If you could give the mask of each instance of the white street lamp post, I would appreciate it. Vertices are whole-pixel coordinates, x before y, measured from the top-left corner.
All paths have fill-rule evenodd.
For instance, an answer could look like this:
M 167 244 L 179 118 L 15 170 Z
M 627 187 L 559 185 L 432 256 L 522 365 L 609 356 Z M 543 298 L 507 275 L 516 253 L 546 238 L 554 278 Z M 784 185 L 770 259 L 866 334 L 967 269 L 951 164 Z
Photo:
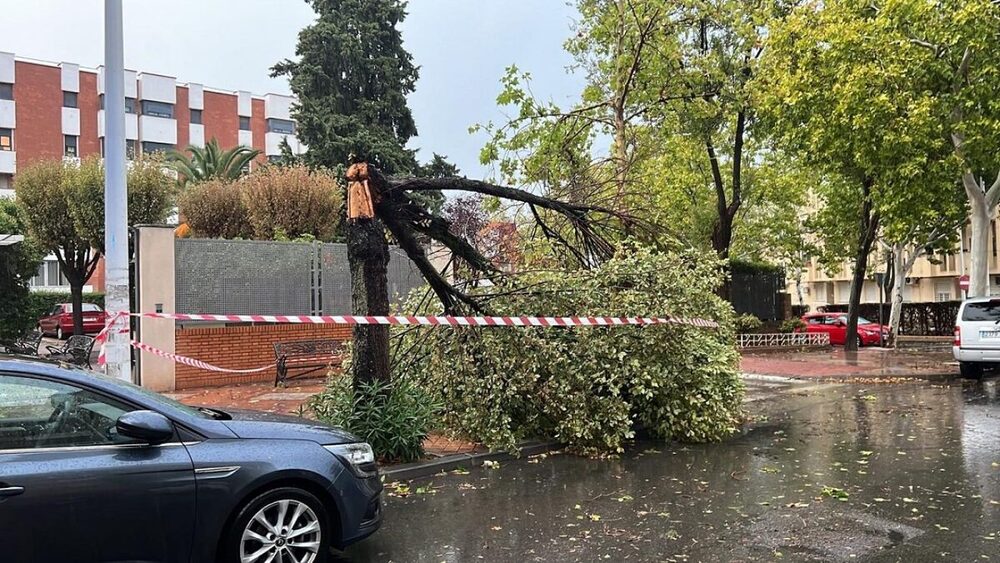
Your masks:
M 117 319 L 116 314 L 129 311 L 129 287 L 125 119 L 122 0 L 105 0 L 105 234 L 106 308 L 109 319 Z M 106 370 L 109 376 L 128 381 L 132 381 L 131 368 L 130 334 L 119 330 L 129 326 L 129 319 L 121 319 L 110 332 L 105 350 Z

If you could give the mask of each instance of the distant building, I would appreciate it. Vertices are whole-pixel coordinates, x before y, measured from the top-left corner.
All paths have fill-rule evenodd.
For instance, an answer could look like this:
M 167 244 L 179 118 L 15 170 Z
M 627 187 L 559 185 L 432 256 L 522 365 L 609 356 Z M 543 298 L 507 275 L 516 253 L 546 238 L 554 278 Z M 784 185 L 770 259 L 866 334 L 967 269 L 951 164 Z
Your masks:
M 304 153 L 306 148 L 295 136 L 296 126 L 289 113 L 294 97 L 275 94 L 255 95 L 245 91 L 228 91 L 191 83 L 178 82 L 177 78 L 152 73 L 125 70 L 126 140 L 128 154 L 159 152 L 174 148 L 183 149 L 189 145 L 202 146 L 214 137 L 224 150 L 242 145 L 262 150 L 261 162 L 280 157 L 282 141 L 286 141 L 294 154 Z M 84 68 L 74 63 L 53 63 L 18 57 L 10 53 L 0 52 L 0 196 L 12 197 L 17 170 L 41 159 L 74 159 L 103 154 L 105 124 L 103 67 Z M 69 288 L 51 255 L 31 283 L 36 289 L 61 290 Z M 102 272 L 91 280 L 91 289 L 103 292 Z

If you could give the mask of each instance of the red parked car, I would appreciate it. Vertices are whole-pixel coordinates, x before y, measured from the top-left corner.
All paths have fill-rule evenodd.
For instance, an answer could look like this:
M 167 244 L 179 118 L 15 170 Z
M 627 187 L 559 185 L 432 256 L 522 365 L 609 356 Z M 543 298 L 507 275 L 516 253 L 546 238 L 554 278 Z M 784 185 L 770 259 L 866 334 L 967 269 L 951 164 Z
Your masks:
M 844 313 L 815 313 L 805 315 L 801 319 L 806 326 L 796 332 L 821 333 L 829 333 L 831 344 L 843 346 L 846 342 L 848 316 Z M 887 337 L 890 328 L 859 316 L 858 323 L 858 346 L 882 345 Z
M 64 339 L 73 334 L 72 304 L 64 303 L 55 306 L 49 314 L 39 319 L 38 324 L 38 330 L 47 336 L 54 336 L 59 339 Z M 89 303 L 82 303 L 84 333 L 95 334 L 104 329 L 106 314 L 99 305 Z

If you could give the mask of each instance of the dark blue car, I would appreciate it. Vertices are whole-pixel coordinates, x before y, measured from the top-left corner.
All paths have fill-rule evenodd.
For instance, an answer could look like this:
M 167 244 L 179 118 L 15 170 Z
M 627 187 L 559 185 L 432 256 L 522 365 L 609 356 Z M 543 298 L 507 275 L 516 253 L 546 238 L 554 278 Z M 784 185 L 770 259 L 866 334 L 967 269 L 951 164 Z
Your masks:
M 381 523 L 380 480 L 371 447 L 344 431 L 302 419 L 248 411 L 232 412 L 189 407 L 136 386 L 86 372 L 39 361 L 0 358 L 0 561 L 13 563 L 98 562 L 161 562 L 318 563 L 326 560 L 331 547 L 341 548 L 374 533 Z

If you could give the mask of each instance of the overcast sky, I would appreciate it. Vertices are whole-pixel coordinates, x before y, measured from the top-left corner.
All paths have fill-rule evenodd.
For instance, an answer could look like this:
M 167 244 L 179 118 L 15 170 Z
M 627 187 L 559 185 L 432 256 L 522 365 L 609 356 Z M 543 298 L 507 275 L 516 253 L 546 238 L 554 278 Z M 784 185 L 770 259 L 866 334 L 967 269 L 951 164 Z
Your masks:
M 574 10 L 563 0 L 410 0 L 403 32 L 404 44 L 420 67 L 420 80 L 410 100 L 420 135 L 411 145 L 420 148 L 420 159 L 429 160 L 432 150 L 446 155 L 471 177 L 481 177 L 488 172 L 477 162 L 484 137 L 469 135 L 468 129 L 473 123 L 504 120 L 494 102 L 504 68 L 512 63 L 532 73 L 534 94 L 561 102 L 571 99 L 582 88 L 582 79 L 565 73 L 571 60 L 561 46 L 570 32 Z M 181 82 L 194 82 L 221 89 L 248 90 L 256 94 L 289 92 L 286 80 L 269 78 L 268 70 L 276 61 L 293 56 L 298 31 L 313 20 L 314 15 L 304 0 L 172 0 L 165 2 L 124 0 L 126 68 L 174 76 Z M 103 2 L 99 0 L 0 0 L 0 50 L 24 57 L 96 67 L 103 61 Z

